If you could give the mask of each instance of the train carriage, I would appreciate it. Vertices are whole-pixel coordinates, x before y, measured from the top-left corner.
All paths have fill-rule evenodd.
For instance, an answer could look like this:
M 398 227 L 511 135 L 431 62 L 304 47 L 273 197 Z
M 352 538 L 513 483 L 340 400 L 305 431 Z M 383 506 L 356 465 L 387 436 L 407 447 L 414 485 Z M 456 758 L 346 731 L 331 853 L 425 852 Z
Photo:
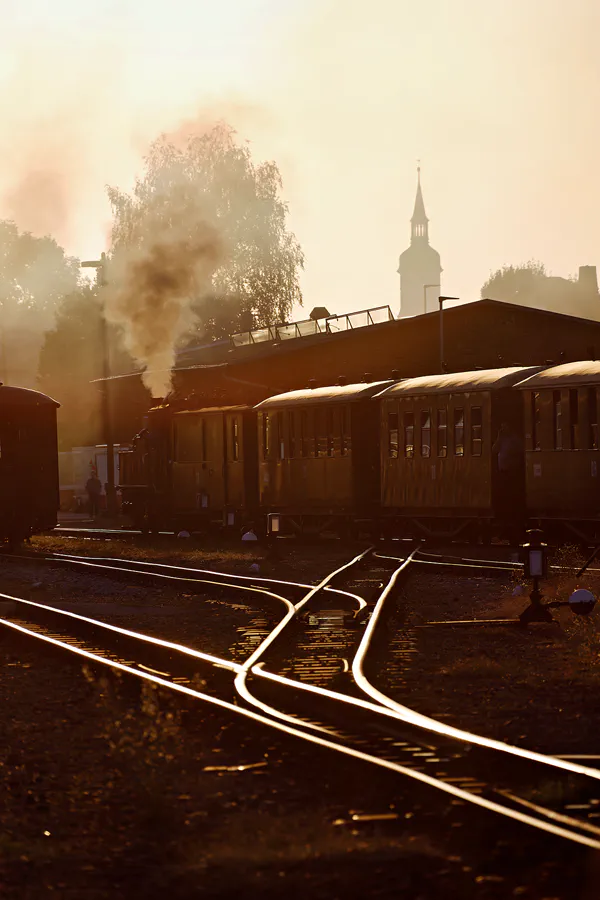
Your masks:
M 260 506 L 265 512 L 278 512 L 284 530 L 319 533 L 332 528 L 346 530 L 361 519 L 372 519 L 379 502 L 379 463 L 377 439 L 378 424 L 377 409 L 371 398 L 392 382 L 383 381 L 296 390 L 271 397 L 258 404 L 259 466 Z
M 540 521 L 548 535 L 569 533 L 583 539 L 600 539 L 600 439 L 598 421 L 600 397 L 600 361 L 577 361 L 547 368 L 516 384 L 524 399 L 525 432 L 526 490 L 529 516 Z
M 524 473 L 522 464 L 513 472 L 509 481 L 500 477 L 493 448 L 501 423 L 506 423 L 515 435 L 521 435 L 523 414 L 520 396 L 510 388 L 526 376 L 538 371 L 538 367 L 513 367 L 411 378 L 398 382 L 379 395 L 381 440 L 381 512 L 386 532 L 398 533 L 406 531 L 449 537 L 462 533 L 489 537 L 494 522 L 512 523 L 524 519 Z
M 59 503 L 57 432 L 56 414 L 59 404 L 48 396 L 36 391 L 0 384 L 0 538 L 16 542 L 56 526 Z
M 222 523 L 231 526 L 255 516 L 258 501 L 256 414 L 252 408 L 245 406 L 231 406 L 176 412 L 173 417 L 172 510 L 176 523 L 182 527 L 194 527 L 198 524 Z

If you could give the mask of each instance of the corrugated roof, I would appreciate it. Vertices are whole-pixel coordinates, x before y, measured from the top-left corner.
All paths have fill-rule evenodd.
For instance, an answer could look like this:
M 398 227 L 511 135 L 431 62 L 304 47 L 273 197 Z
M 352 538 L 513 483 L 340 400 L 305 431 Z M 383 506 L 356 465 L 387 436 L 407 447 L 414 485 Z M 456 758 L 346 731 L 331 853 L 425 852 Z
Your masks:
M 369 383 L 361 383 L 345 385 L 335 385 L 312 389 L 296 390 L 276 395 L 266 399 L 257 405 L 258 409 L 287 407 L 302 404 L 312 404 L 343 402 L 350 402 L 363 399 L 367 399 L 378 393 L 393 382 L 388 380 Z
M 600 384 L 600 361 L 584 360 L 546 368 L 518 383 L 517 387 L 524 389 L 542 389 L 557 386 L 564 386 L 584 384 Z
M 59 403 L 45 394 L 34 390 L 5 385 L 0 384 L 0 406 L 49 406 L 60 407 Z
M 379 395 L 384 397 L 461 392 L 488 391 L 512 386 L 525 377 L 539 371 L 539 367 L 512 367 L 481 370 L 409 378 L 394 384 Z

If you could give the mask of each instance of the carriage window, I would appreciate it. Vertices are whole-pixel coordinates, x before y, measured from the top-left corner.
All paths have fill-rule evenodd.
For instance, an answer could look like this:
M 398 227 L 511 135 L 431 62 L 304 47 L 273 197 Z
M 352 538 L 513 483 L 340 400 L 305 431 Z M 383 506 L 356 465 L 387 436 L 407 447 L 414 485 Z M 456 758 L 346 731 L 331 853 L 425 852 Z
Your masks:
M 414 413 L 404 413 L 404 454 L 406 458 L 414 458 Z
M 482 456 L 482 407 L 471 407 L 471 454 L 474 456 Z
M 289 453 L 289 458 L 294 458 L 295 454 L 295 414 L 292 410 L 288 414 L 288 431 Z
M 300 414 L 300 428 L 301 454 L 303 458 L 309 456 L 309 434 L 308 411 L 302 410 Z
M 239 461 L 239 429 L 238 418 L 233 418 L 231 425 L 231 457 L 233 461 Z
M 553 401 L 553 442 L 555 450 L 562 450 L 563 445 L 562 438 L 562 416 L 561 393 L 560 391 L 553 391 L 552 399 Z
M 532 392 L 531 397 L 531 445 L 533 450 L 541 450 L 541 442 L 540 438 L 541 430 L 541 413 L 540 396 L 539 392 Z
M 589 445 L 588 443 L 589 449 L 598 450 L 598 419 L 597 396 L 597 388 L 588 388 L 588 401 Z
M 326 428 L 327 456 L 331 458 L 334 454 L 334 430 L 333 411 L 328 408 L 326 416 Z
M 348 407 L 345 405 L 341 407 L 340 414 L 340 424 L 341 446 L 341 455 L 343 456 L 348 454 L 351 449 L 351 442 L 349 426 L 349 422 Z
M 175 425 L 173 437 L 173 454 L 175 459 L 180 462 L 197 462 L 202 460 L 201 452 L 202 450 L 201 439 L 201 433 L 202 421 L 194 416 L 184 416 Z
M 437 453 L 438 457 L 447 457 L 447 412 L 446 408 L 437 410 Z
M 420 420 L 421 430 L 421 438 L 420 442 L 421 450 L 421 456 L 427 458 L 431 456 L 431 415 L 430 410 L 421 410 L 421 416 Z
M 262 413 L 262 432 L 263 454 L 263 459 L 268 459 L 269 457 L 270 426 L 269 417 L 269 413 Z
M 454 427 L 454 455 L 459 456 L 464 456 L 464 409 L 460 408 L 456 408 L 454 411 L 454 417 L 453 421 Z
M 277 435 L 277 453 L 279 459 L 285 459 L 285 448 L 283 428 L 283 412 L 275 414 Z
M 327 451 L 326 424 L 325 410 L 321 409 L 317 409 L 314 414 L 315 430 L 315 444 L 314 453 L 315 457 L 324 457 Z
M 388 456 L 395 459 L 398 458 L 398 443 L 399 439 L 398 424 L 398 413 L 388 413 Z
M 207 459 L 207 441 L 206 426 L 206 422 L 203 417 L 200 424 L 201 434 L 201 447 L 202 459 L 203 461 Z
M 572 388 L 569 392 L 569 418 L 570 440 L 570 449 L 578 449 L 578 443 L 578 390 Z

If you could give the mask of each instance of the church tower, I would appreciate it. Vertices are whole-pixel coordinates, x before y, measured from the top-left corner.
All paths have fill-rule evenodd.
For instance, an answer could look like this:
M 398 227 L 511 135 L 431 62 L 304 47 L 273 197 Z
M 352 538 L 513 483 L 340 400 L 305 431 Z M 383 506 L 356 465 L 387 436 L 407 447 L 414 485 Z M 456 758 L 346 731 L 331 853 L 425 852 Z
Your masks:
M 400 287 L 401 297 L 400 316 L 404 317 L 422 314 L 425 310 L 424 298 L 427 297 L 427 311 L 437 310 L 437 299 L 441 291 L 440 283 L 442 270 L 439 253 L 429 245 L 428 220 L 425 210 L 420 181 L 420 168 L 417 168 L 418 184 L 413 214 L 411 220 L 411 246 L 401 254 L 399 260 Z M 426 284 L 434 287 L 425 288 Z

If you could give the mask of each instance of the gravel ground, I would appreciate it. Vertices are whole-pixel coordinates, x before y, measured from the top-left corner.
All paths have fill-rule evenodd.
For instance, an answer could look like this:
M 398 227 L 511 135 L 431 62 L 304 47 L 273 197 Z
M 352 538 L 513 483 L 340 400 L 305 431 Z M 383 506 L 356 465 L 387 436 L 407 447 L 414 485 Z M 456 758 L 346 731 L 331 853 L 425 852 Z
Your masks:
M 429 574 L 418 569 L 407 584 L 398 603 L 398 612 L 390 623 L 386 666 L 380 681 L 388 693 L 405 704 L 452 724 L 532 749 L 553 754 L 600 754 L 600 635 L 597 609 L 589 618 L 573 616 L 568 607 L 553 610 L 554 622 L 521 627 L 424 625 L 428 621 L 517 617 L 528 604 L 528 587 L 518 578 L 475 575 Z M 566 599 L 577 584 L 600 594 L 600 580 L 596 574 L 577 580 L 568 573 L 548 580 L 543 589 L 548 599 Z M 395 639 L 410 637 L 416 652 L 406 656 L 392 652 Z M 572 556 L 568 561 L 575 571 L 578 560 Z
M 259 896 L 360 897 L 480 900 L 515 896 L 540 900 L 596 899 L 600 873 L 595 855 L 461 806 L 380 771 L 313 748 L 246 721 L 95 670 L 0 630 L 0 839 L 0 898 L 165 898 Z M 393 683 L 419 709 L 498 736 L 556 752 L 588 752 L 596 724 L 594 706 L 597 648 L 593 618 L 585 623 L 561 612 L 557 626 L 534 626 L 526 632 L 415 628 L 430 618 L 512 614 L 524 607 L 523 597 L 511 597 L 515 585 L 498 579 L 470 579 L 419 575 L 407 585 L 399 608 L 413 610 L 407 626 L 418 633 L 418 650 Z M 160 586 L 118 583 L 92 574 L 3 562 L 3 592 L 70 605 L 101 607 L 108 618 L 225 655 L 239 648 L 257 616 L 256 609 Z M 168 548 L 147 548 L 148 556 L 244 573 L 258 559 L 262 574 L 313 581 L 360 550 L 338 545 L 286 549 L 281 561 L 217 548 L 174 552 L 172 541 Z M 352 814 L 393 814 L 396 818 L 363 823 Z M 139 556 L 138 548 L 120 544 L 121 555 Z M 94 545 L 91 555 L 116 554 Z M 67 552 L 85 552 L 69 540 Z M 562 579 L 556 591 L 568 591 L 568 579 Z

